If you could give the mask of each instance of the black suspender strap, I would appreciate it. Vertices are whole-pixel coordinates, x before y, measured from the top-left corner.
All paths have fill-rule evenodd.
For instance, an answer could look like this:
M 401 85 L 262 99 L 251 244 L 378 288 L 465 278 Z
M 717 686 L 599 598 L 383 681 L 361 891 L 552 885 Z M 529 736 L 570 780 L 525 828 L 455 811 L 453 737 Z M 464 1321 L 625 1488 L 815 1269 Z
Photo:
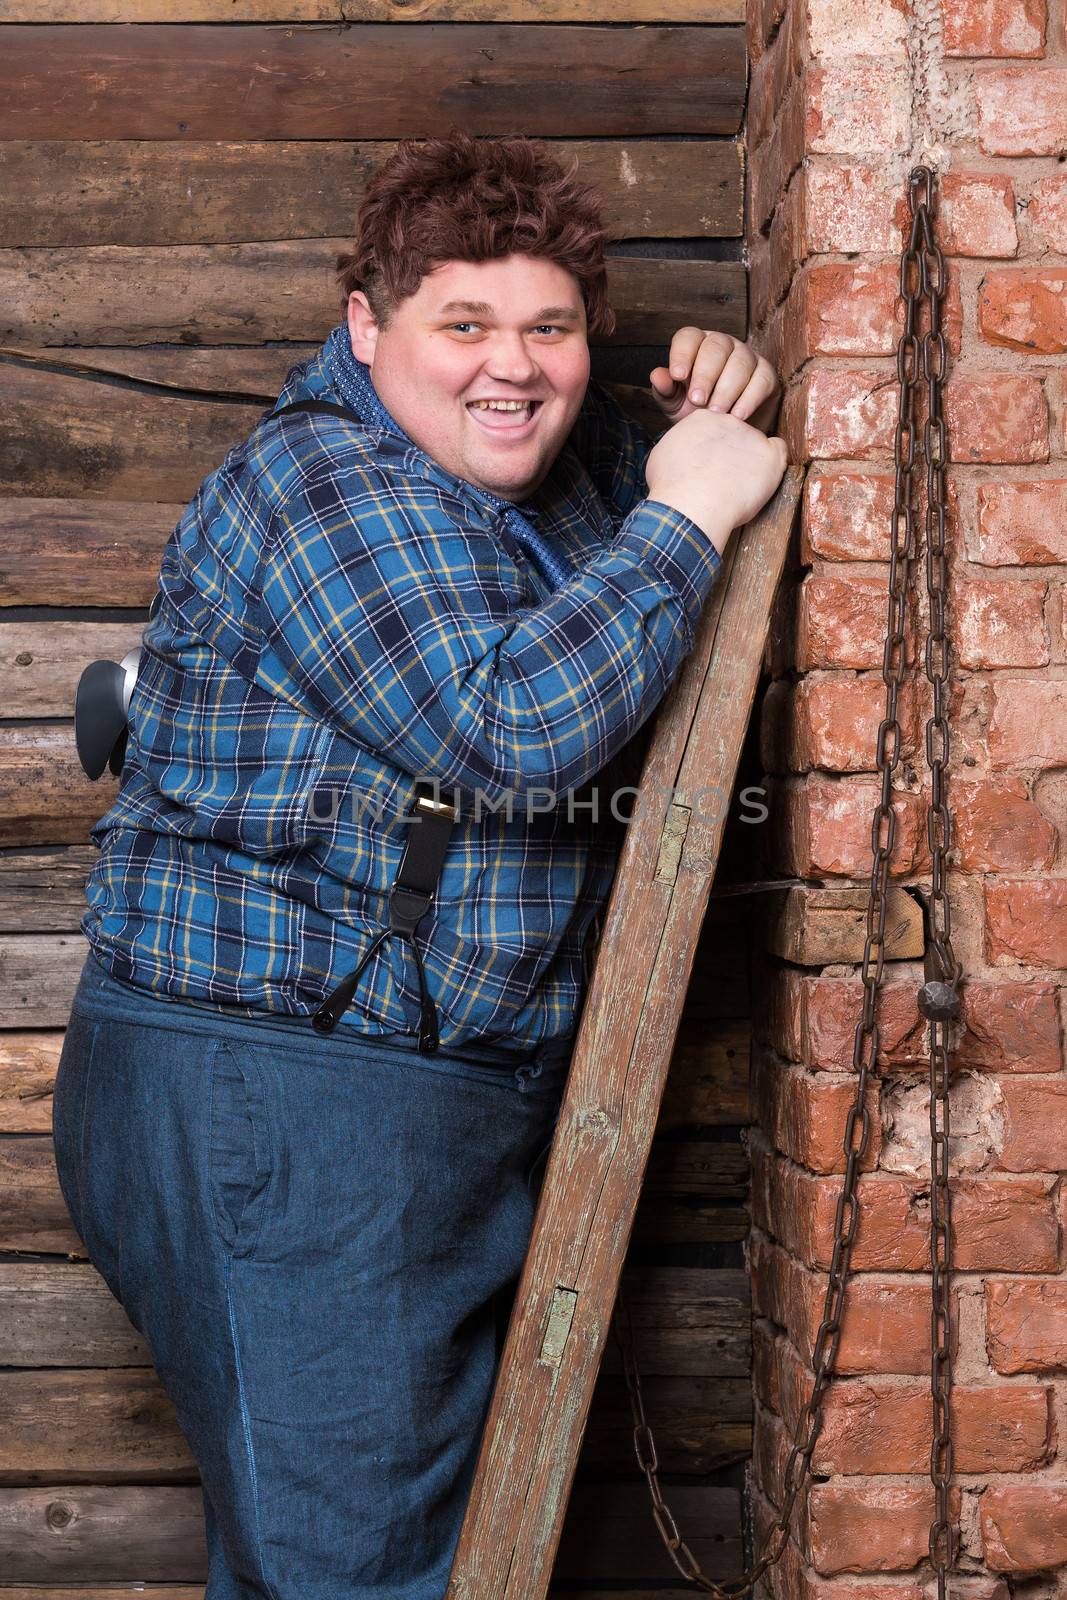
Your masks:
M 392 933 L 407 940 L 412 949 L 419 980 L 421 1007 L 418 1052 L 432 1055 L 440 1046 L 436 1010 L 428 989 L 420 951 L 414 935 L 418 924 L 430 907 L 444 861 L 451 830 L 456 818 L 456 807 L 434 795 L 434 786 L 417 780 L 417 792 L 402 859 L 389 897 L 389 926 L 376 936 L 355 969 L 326 997 L 313 1016 L 313 1026 L 322 1033 L 331 1031 L 351 1002 L 359 980 L 370 959 Z
M 270 413 L 266 420 L 292 412 L 308 412 L 343 416 L 362 425 L 362 419 L 350 409 L 332 402 L 316 398 L 291 403 Z

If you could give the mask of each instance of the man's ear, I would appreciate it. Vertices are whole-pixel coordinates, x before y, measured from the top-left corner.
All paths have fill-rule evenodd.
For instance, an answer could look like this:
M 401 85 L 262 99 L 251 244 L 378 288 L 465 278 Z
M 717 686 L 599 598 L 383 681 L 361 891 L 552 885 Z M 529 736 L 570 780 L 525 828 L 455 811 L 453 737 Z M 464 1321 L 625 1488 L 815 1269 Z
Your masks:
M 365 293 L 359 289 L 350 293 L 347 309 L 347 320 L 353 352 L 357 358 L 367 366 L 372 365 L 379 329 Z

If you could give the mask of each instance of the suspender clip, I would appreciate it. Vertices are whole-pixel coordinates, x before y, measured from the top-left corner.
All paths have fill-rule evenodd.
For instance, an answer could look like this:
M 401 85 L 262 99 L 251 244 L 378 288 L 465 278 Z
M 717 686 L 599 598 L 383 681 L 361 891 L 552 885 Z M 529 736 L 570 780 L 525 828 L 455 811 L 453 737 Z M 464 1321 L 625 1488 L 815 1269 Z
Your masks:
M 439 1047 L 439 1030 L 436 1009 L 428 987 L 421 954 L 415 935 L 419 923 L 429 910 L 441 872 L 450 834 L 457 816 L 457 806 L 438 798 L 432 786 L 417 780 L 417 791 L 402 859 L 389 898 L 389 926 L 376 936 L 355 970 L 325 998 L 313 1015 L 313 1026 L 320 1032 L 331 1032 L 354 997 L 358 981 L 370 959 L 392 933 L 406 940 L 411 947 L 418 977 L 420 994 L 419 1053 L 434 1054 Z

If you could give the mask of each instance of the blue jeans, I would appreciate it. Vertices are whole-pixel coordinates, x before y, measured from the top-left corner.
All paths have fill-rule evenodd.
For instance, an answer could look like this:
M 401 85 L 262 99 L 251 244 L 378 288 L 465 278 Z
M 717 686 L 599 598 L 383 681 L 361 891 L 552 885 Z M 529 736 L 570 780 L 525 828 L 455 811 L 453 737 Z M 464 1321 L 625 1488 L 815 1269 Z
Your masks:
M 412 1041 L 318 1035 L 307 1020 L 234 1015 L 231 1009 L 161 998 L 113 978 L 90 951 L 77 990 L 55 1082 L 53 1121 L 57 1168 L 64 1198 L 90 1258 L 143 1337 L 196 1460 L 202 1485 L 209 1570 L 204 1600 L 440 1600 L 445 1591 L 569 1062 L 543 1054 L 494 1062 L 416 1053 Z

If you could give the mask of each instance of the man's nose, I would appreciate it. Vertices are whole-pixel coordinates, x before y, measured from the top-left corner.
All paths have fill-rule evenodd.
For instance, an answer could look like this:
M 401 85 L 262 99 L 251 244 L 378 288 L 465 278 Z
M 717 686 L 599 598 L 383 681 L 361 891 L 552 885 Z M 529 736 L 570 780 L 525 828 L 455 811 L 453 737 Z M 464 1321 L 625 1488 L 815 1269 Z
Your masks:
M 499 335 L 494 342 L 486 367 L 486 376 L 501 381 L 527 381 L 531 375 L 537 371 L 537 366 L 520 333 L 513 336 Z

